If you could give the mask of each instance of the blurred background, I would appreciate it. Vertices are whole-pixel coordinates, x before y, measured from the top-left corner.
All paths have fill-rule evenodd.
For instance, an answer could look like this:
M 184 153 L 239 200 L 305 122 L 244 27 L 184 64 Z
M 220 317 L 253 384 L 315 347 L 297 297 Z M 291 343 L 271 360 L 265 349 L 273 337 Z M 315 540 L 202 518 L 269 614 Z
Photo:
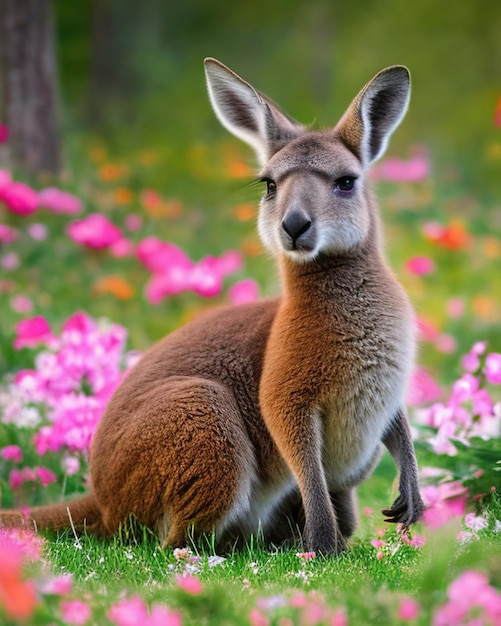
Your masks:
M 387 251 L 392 265 L 414 301 L 424 334 L 420 359 L 441 379 L 453 380 L 459 355 L 475 341 L 489 339 L 492 349 L 501 350 L 500 320 L 501 144 L 501 3 L 490 0 L 450 2 L 390 0 L 312 1 L 286 0 L 242 2 L 96 0 L 76 3 L 63 0 L 1 0 L 1 120 L 10 131 L 9 140 L 0 146 L 0 165 L 36 189 L 55 184 L 82 199 L 86 213 L 101 212 L 122 227 L 130 214 L 138 215 L 142 226 L 129 237 L 136 245 L 140 237 L 155 236 L 180 246 L 193 260 L 235 249 L 243 256 L 242 266 L 210 303 L 191 292 L 172 296 L 153 306 L 142 293 L 148 276 L 135 260 L 77 248 L 64 236 L 70 218 L 38 213 L 23 218 L 0 210 L 1 221 L 24 233 L 29 224 L 44 222 L 50 234 L 42 246 L 22 234 L 17 241 L 18 267 L 10 268 L 0 295 L 6 318 L 1 341 L 6 355 L 20 314 L 11 301 L 21 293 L 33 302 L 29 315 L 41 314 L 56 325 L 77 308 L 126 324 L 134 348 L 142 349 L 207 306 L 226 301 L 231 281 L 254 279 L 261 297 L 276 293 L 278 285 L 255 234 L 255 207 L 262 191 L 251 185 L 253 154 L 218 125 L 207 100 L 202 61 L 207 55 L 220 59 L 302 122 L 333 126 L 357 92 L 379 69 L 392 64 L 406 64 L 412 72 L 413 88 L 410 111 L 394 136 L 387 155 L 408 164 L 418 156 L 426 169 L 418 176 L 380 172 L 377 184 L 387 231 Z M 34 89 L 30 94 L 18 87 L 24 66 L 29 68 Z M 109 275 L 124 281 L 133 291 L 110 288 Z M 408 264 L 414 258 L 431 260 L 427 271 Z M 145 192 L 154 192 L 157 203 L 145 200 Z M 16 33 L 16 20 L 26 26 Z M 9 360 L 21 358 L 9 351 Z
M 433 0 L 410 3 L 400 0 L 354 0 L 350 3 L 290 0 L 208 3 L 202 0 L 179 2 L 116 0 L 98 0 L 76 4 L 62 1 L 55 2 L 57 49 L 64 120 L 112 138 L 130 150 L 150 144 L 182 147 L 186 144 L 221 132 L 206 102 L 201 60 L 207 56 L 217 57 L 285 107 L 295 117 L 306 123 L 316 121 L 324 126 L 335 123 L 359 88 L 379 69 L 395 63 L 408 65 L 413 75 L 413 98 L 407 120 L 393 140 L 393 152 L 403 152 L 414 143 L 424 143 L 444 157 L 468 159 L 463 175 L 485 182 L 486 174 L 495 175 L 487 154 L 481 151 L 493 138 L 492 118 L 501 85 L 501 4 L 487 0 L 441 3 L 439 10 Z

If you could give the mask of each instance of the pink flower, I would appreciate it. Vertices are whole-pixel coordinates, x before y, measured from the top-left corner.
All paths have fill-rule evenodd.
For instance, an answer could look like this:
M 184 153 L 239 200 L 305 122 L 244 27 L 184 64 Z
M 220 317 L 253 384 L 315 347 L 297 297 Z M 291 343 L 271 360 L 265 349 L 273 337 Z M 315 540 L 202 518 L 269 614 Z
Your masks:
M 64 471 L 67 476 L 71 476 L 77 474 L 80 469 L 80 462 L 78 458 L 73 456 L 68 456 L 63 459 L 62 464 Z
M 91 616 L 91 609 L 87 603 L 77 600 L 67 601 L 63 600 L 60 605 L 62 618 L 65 623 L 75 626 L 81 626 L 87 623 Z
M 485 352 L 486 346 L 486 342 L 476 342 L 473 346 L 470 352 L 462 358 L 462 366 L 465 371 L 472 373 L 477 371 L 480 365 L 480 361 L 479 357 Z
M 191 290 L 204 297 L 214 297 L 221 292 L 223 277 L 240 268 L 242 260 L 240 253 L 233 251 L 227 251 L 220 258 L 208 256 L 195 263 L 179 248 L 169 243 L 162 241 L 155 237 L 147 237 L 138 244 L 135 251 L 137 257 L 140 261 L 153 275 L 145 289 L 146 298 L 152 303 L 157 304 L 166 296 L 175 295 L 186 290 Z
M 146 209 L 155 209 L 160 206 L 161 206 L 163 202 L 161 197 L 157 191 L 153 189 L 146 189 L 141 192 L 140 197 L 141 201 L 143 205 Z
M 256 282 L 251 279 L 246 279 L 234 284 L 229 290 L 229 294 L 230 302 L 234 305 L 244 304 L 256 301 L 258 296 L 258 287 Z
M 447 313 L 452 319 L 456 319 L 460 317 L 464 314 L 465 308 L 465 304 L 463 299 L 457 298 L 452 298 L 447 301 Z
M 289 606 L 296 608 L 303 608 L 307 606 L 308 600 L 307 598 L 303 592 L 299 591 L 294 594 L 291 598 L 289 602 Z
M 19 470 L 15 469 L 10 472 L 9 477 L 9 485 L 11 489 L 15 491 L 16 490 L 20 488 L 24 481 L 22 472 Z
M 16 230 L 5 224 L 0 224 L 0 243 L 7 244 L 13 242 L 17 238 L 18 234 Z
M 439 486 L 428 486 L 423 488 L 421 492 L 426 509 L 423 515 L 423 521 L 433 529 L 438 528 L 442 526 L 455 517 L 461 517 L 464 515 L 468 496 L 468 491 L 459 480 L 454 482 L 446 483 Z
M 214 297 L 218 295 L 222 288 L 222 276 L 219 272 L 217 266 L 213 261 L 216 261 L 211 257 L 207 257 L 199 262 L 191 271 L 188 277 L 187 288 L 192 290 L 199 295 L 205 297 Z
M 342 609 L 336 609 L 333 614 L 332 617 L 331 621 L 330 626 L 348 626 L 348 619 L 346 614 L 344 610 Z
M 420 548 L 424 546 L 426 542 L 426 538 L 422 536 L 415 533 L 411 540 L 407 533 L 403 533 L 401 536 L 402 541 L 411 547 L 416 548 Z
M 123 237 L 117 241 L 110 246 L 110 251 L 111 255 L 117 258 L 122 258 L 132 256 L 134 252 L 134 247 L 133 243 L 129 240 Z
M 435 342 L 435 346 L 438 351 L 447 354 L 453 353 L 457 347 L 457 343 L 456 338 L 449 334 L 443 333 L 436 338 Z
M 8 139 L 9 135 L 9 131 L 7 126 L 4 124 L 0 123 L 0 144 L 5 143 Z
M 36 192 L 28 186 L 23 183 L 18 182 L 14 182 L 4 186 L 0 186 L 0 201 L 3 202 L 10 211 L 19 215 L 26 216 L 36 211 L 38 204 L 38 196 Z
M 416 619 L 419 615 L 420 607 L 419 603 L 415 600 L 411 598 L 405 598 L 400 601 L 398 612 L 398 616 L 400 620 L 404 621 L 408 621 Z
M 162 241 L 155 237 L 147 237 L 140 242 L 136 248 L 135 253 L 140 262 L 151 272 L 160 274 L 168 270 L 173 267 L 176 267 L 187 270 L 193 268 L 193 263 L 185 253 L 175 245 Z
M 1 451 L 1 456 L 4 460 L 9 461 L 13 461 L 17 463 L 21 463 L 23 459 L 22 451 L 20 447 L 16 445 L 11 445 L 4 447 Z
M 252 626 L 269 626 L 270 622 L 268 618 L 261 613 L 258 609 L 255 608 L 250 611 L 249 617 L 249 621 Z
M 297 554 L 296 552 L 296 557 L 300 558 L 301 560 L 306 561 L 314 559 L 316 556 L 316 552 L 298 552 Z
M 457 403 L 461 403 L 465 401 L 470 400 L 477 391 L 479 387 L 479 380 L 471 374 L 466 373 L 453 384 L 451 399 L 452 402 Z
M 371 179 L 382 180 L 388 180 L 400 182 L 421 182 L 429 176 L 430 164 L 427 156 L 426 149 L 422 146 L 415 146 L 414 153 L 409 160 L 405 160 L 394 158 L 387 158 L 379 164 L 372 168 L 370 175 Z
M 481 516 L 477 516 L 473 513 L 465 515 L 465 525 L 469 528 L 475 533 L 479 531 L 488 527 L 488 522 L 485 518 Z
M 55 474 L 50 470 L 46 468 L 40 467 L 36 467 L 35 470 L 36 474 L 40 480 L 43 487 L 45 487 L 52 483 L 56 482 L 57 478 Z
M 19 255 L 15 252 L 11 251 L 2 258 L 0 262 L 0 266 L 5 270 L 9 271 L 16 270 L 20 266 L 20 262 Z
M 215 263 L 217 268 L 218 273 L 222 276 L 226 276 L 239 270 L 242 266 L 242 257 L 240 253 L 233 250 L 229 250 L 221 255 L 221 257 L 215 259 Z
M 147 624 L 149 619 L 147 608 L 142 599 L 138 596 L 131 597 L 133 598 L 123 600 L 112 606 L 108 613 L 108 619 L 118 626 L 135 626 Z
M 112 224 L 108 218 L 102 214 L 98 213 L 94 213 L 89 215 L 84 219 L 73 222 L 69 225 L 67 230 L 69 237 L 79 244 L 94 249 L 101 249 L 110 246 L 122 238 L 122 234 L 119 228 Z
M 9 543 L 18 549 L 23 559 L 31 561 L 38 561 L 41 557 L 41 552 L 44 541 L 45 540 L 34 532 L 22 529 L 0 529 L 0 545 L 7 539 Z M 29 517 L 29 511 L 27 512 L 23 510 L 23 514 L 25 517 Z
M 16 325 L 17 338 L 14 341 L 14 348 L 18 350 L 24 347 L 28 347 L 33 348 L 40 344 L 46 344 L 51 342 L 54 338 L 49 325 L 45 318 L 41 316 L 35 316 L 35 317 L 23 320 Z
M 416 320 L 419 334 L 423 340 L 428 341 L 435 341 L 439 334 L 439 330 L 436 325 L 431 321 L 421 317 Z
M 310 601 L 305 608 L 302 615 L 303 623 L 314 626 L 323 622 L 326 615 L 326 609 L 322 603 L 313 601 L 310 598 Z
M 370 543 L 374 548 L 379 549 L 385 546 L 387 542 L 381 539 L 372 539 Z
M 482 417 L 491 417 L 494 413 L 494 404 L 492 399 L 487 389 L 479 389 L 474 393 L 472 398 L 473 404 L 473 413 Z
M 19 488 L 26 482 L 35 482 L 38 476 L 35 470 L 29 467 L 25 466 L 20 470 L 14 469 L 10 472 L 9 479 L 9 485 L 11 489 L 15 490 Z
M 0 170 L 0 188 L 2 188 L 11 184 L 12 182 L 12 178 L 11 174 L 7 170 L 1 169 Z
M 485 575 L 475 571 L 467 570 L 451 583 L 447 593 L 449 601 L 436 611 L 433 622 L 433 626 L 444 626 L 468 624 L 483 624 L 487 623 L 496 624 L 500 623 L 501 617 L 501 596 L 498 591 L 489 585 Z M 468 618 L 473 617 L 474 613 L 477 620 L 465 622 Z
M 132 213 L 127 216 L 125 221 L 126 229 L 132 232 L 138 231 L 142 225 L 142 220 L 141 216 L 135 213 Z
M 65 595 L 71 592 L 73 585 L 73 578 L 72 574 L 63 575 L 57 576 L 44 580 L 40 588 L 41 592 L 45 594 L 54 595 Z
M 476 372 L 480 365 L 480 360 L 477 355 L 472 353 L 467 353 L 469 354 L 464 355 L 462 359 L 462 366 L 465 371 L 470 372 Z
M 108 617 L 112 622 L 118 626 L 136 626 L 139 624 L 142 626 L 182 626 L 181 615 L 177 612 L 172 612 L 166 607 L 159 605 L 153 605 L 151 611 L 151 615 L 148 614 L 148 610 L 143 600 L 138 595 L 132 598 L 123 600 L 112 606 L 108 613 Z
M 26 313 L 30 312 L 33 308 L 33 303 L 31 299 L 25 296 L 19 294 L 12 297 L 10 302 L 12 310 L 18 313 Z
M 491 384 L 501 384 L 501 354 L 497 353 L 491 353 L 487 355 L 485 362 L 484 373 L 488 382 Z
M 95 429 L 110 398 L 123 377 L 124 348 L 126 337 L 125 329 L 117 325 L 100 325 L 83 313 L 77 313 L 66 320 L 60 338 L 52 337 L 49 348 L 36 356 L 36 369 L 19 371 L 14 380 L 15 394 L 11 402 L 4 407 L 4 419 L 19 425 L 28 423 L 39 428 L 34 437 L 35 448 L 40 456 L 48 451 L 58 451 L 63 448 L 67 451 L 86 452 Z M 41 478 L 44 483 L 51 480 L 51 474 L 41 469 L 34 478 L 18 472 L 11 475 L 11 482 L 16 488 L 27 480 Z M 67 466 L 68 473 L 78 471 L 78 457 Z M 47 418 L 47 422 L 40 426 L 40 419 L 42 414 Z
M 39 200 L 39 205 L 49 210 L 54 213 L 73 215 L 80 213 L 83 208 L 82 200 L 72 194 L 56 188 L 45 188 L 39 192 L 38 196 Z
M 72 315 L 64 322 L 63 329 L 63 333 L 69 332 L 73 332 L 77 333 L 81 335 L 79 342 L 83 340 L 84 336 L 91 333 L 95 330 L 95 324 L 91 318 L 82 312 L 77 312 Z
M 413 371 L 407 393 L 406 403 L 413 407 L 431 403 L 437 400 L 441 395 L 441 389 L 435 380 L 425 368 L 421 367 L 417 367 Z
M 419 256 L 411 258 L 407 261 L 406 266 L 407 270 L 413 274 L 418 275 L 425 275 L 431 273 L 435 270 L 435 265 L 434 261 L 430 258 L 425 256 Z
M 48 234 L 48 230 L 45 224 L 38 223 L 34 223 L 27 226 L 27 231 L 31 238 L 36 241 L 43 241 L 47 239 Z
M 188 574 L 183 574 L 176 577 L 177 582 L 180 588 L 190 595 L 198 595 L 202 593 L 203 589 L 202 585 L 200 581 L 197 577 L 192 576 Z
M 145 292 L 146 299 L 153 304 L 158 304 L 167 296 L 177 295 L 186 289 L 187 281 L 186 273 L 182 269 L 179 268 L 166 274 L 154 274 L 146 285 Z
M 182 620 L 181 616 L 178 612 L 174 612 L 170 611 L 167 607 L 159 605 L 153 605 L 151 611 L 151 615 L 147 622 L 147 626 L 182 626 Z

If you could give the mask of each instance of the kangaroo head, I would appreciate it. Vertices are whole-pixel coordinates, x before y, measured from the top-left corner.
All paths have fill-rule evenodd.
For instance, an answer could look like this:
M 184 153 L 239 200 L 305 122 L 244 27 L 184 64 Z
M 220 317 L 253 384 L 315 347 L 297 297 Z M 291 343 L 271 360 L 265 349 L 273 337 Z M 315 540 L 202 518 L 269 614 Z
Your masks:
M 210 99 L 217 117 L 228 130 L 254 148 L 261 166 L 260 178 L 267 186 L 260 205 L 258 229 L 264 245 L 276 256 L 285 256 L 298 262 L 305 262 L 321 255 L 344 255 L 361 248 L 369 237 L 374 219 L 374 208 L 367 190 L 367 172 L 371 164 L 383 155 L 391 135 L 406 113 L 410 94 L 410 78 L 408 70 L 402 66 L 392 66 L 381 71 L 360 91 L 336 126 L 327 130 L 310 130 L 287 116 L 270 100 L 220 62 L 209 58 L 204 62 Z

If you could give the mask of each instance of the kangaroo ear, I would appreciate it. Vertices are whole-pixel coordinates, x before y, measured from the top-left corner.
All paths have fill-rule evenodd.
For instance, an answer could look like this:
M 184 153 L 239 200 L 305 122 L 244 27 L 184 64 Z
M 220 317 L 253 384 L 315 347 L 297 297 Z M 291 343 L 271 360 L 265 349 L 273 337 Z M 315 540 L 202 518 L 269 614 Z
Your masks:
M 300 134 L 302 127 L 287 116 L 270 100 L 258 92 L 248 83 L 220 62 L 212 58 L 208 58 L 204 61 L 209 96 L 214 110 L 222 125 L 233 134 L 253 147 L 262 166 L 279 149 L 289 141 Z
M 354 100 L 334 130 L 348 146 L 361 160 L 364 166 L 368 166 L 383 155 L 386 149 L 390 136 L 400 123 L 406 113 L 410 97 L 410 74 L 407 68 L 403 66 L 391 66 L 379 72 L 361 91 Z

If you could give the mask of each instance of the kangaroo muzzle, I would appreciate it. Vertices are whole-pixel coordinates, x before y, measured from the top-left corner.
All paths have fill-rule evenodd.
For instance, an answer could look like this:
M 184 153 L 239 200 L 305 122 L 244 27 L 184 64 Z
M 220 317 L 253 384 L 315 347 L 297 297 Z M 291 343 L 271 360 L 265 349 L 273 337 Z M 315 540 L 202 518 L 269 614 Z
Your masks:
M 312 222 L 308 215 L 304 212 L 299 210 L 292 210 L 286 213 L 281 223 L 281 240 L 286 250 L 293 250 L 310 251 L 314 249 L 315 245 L 315 240 L 314 227 Z

